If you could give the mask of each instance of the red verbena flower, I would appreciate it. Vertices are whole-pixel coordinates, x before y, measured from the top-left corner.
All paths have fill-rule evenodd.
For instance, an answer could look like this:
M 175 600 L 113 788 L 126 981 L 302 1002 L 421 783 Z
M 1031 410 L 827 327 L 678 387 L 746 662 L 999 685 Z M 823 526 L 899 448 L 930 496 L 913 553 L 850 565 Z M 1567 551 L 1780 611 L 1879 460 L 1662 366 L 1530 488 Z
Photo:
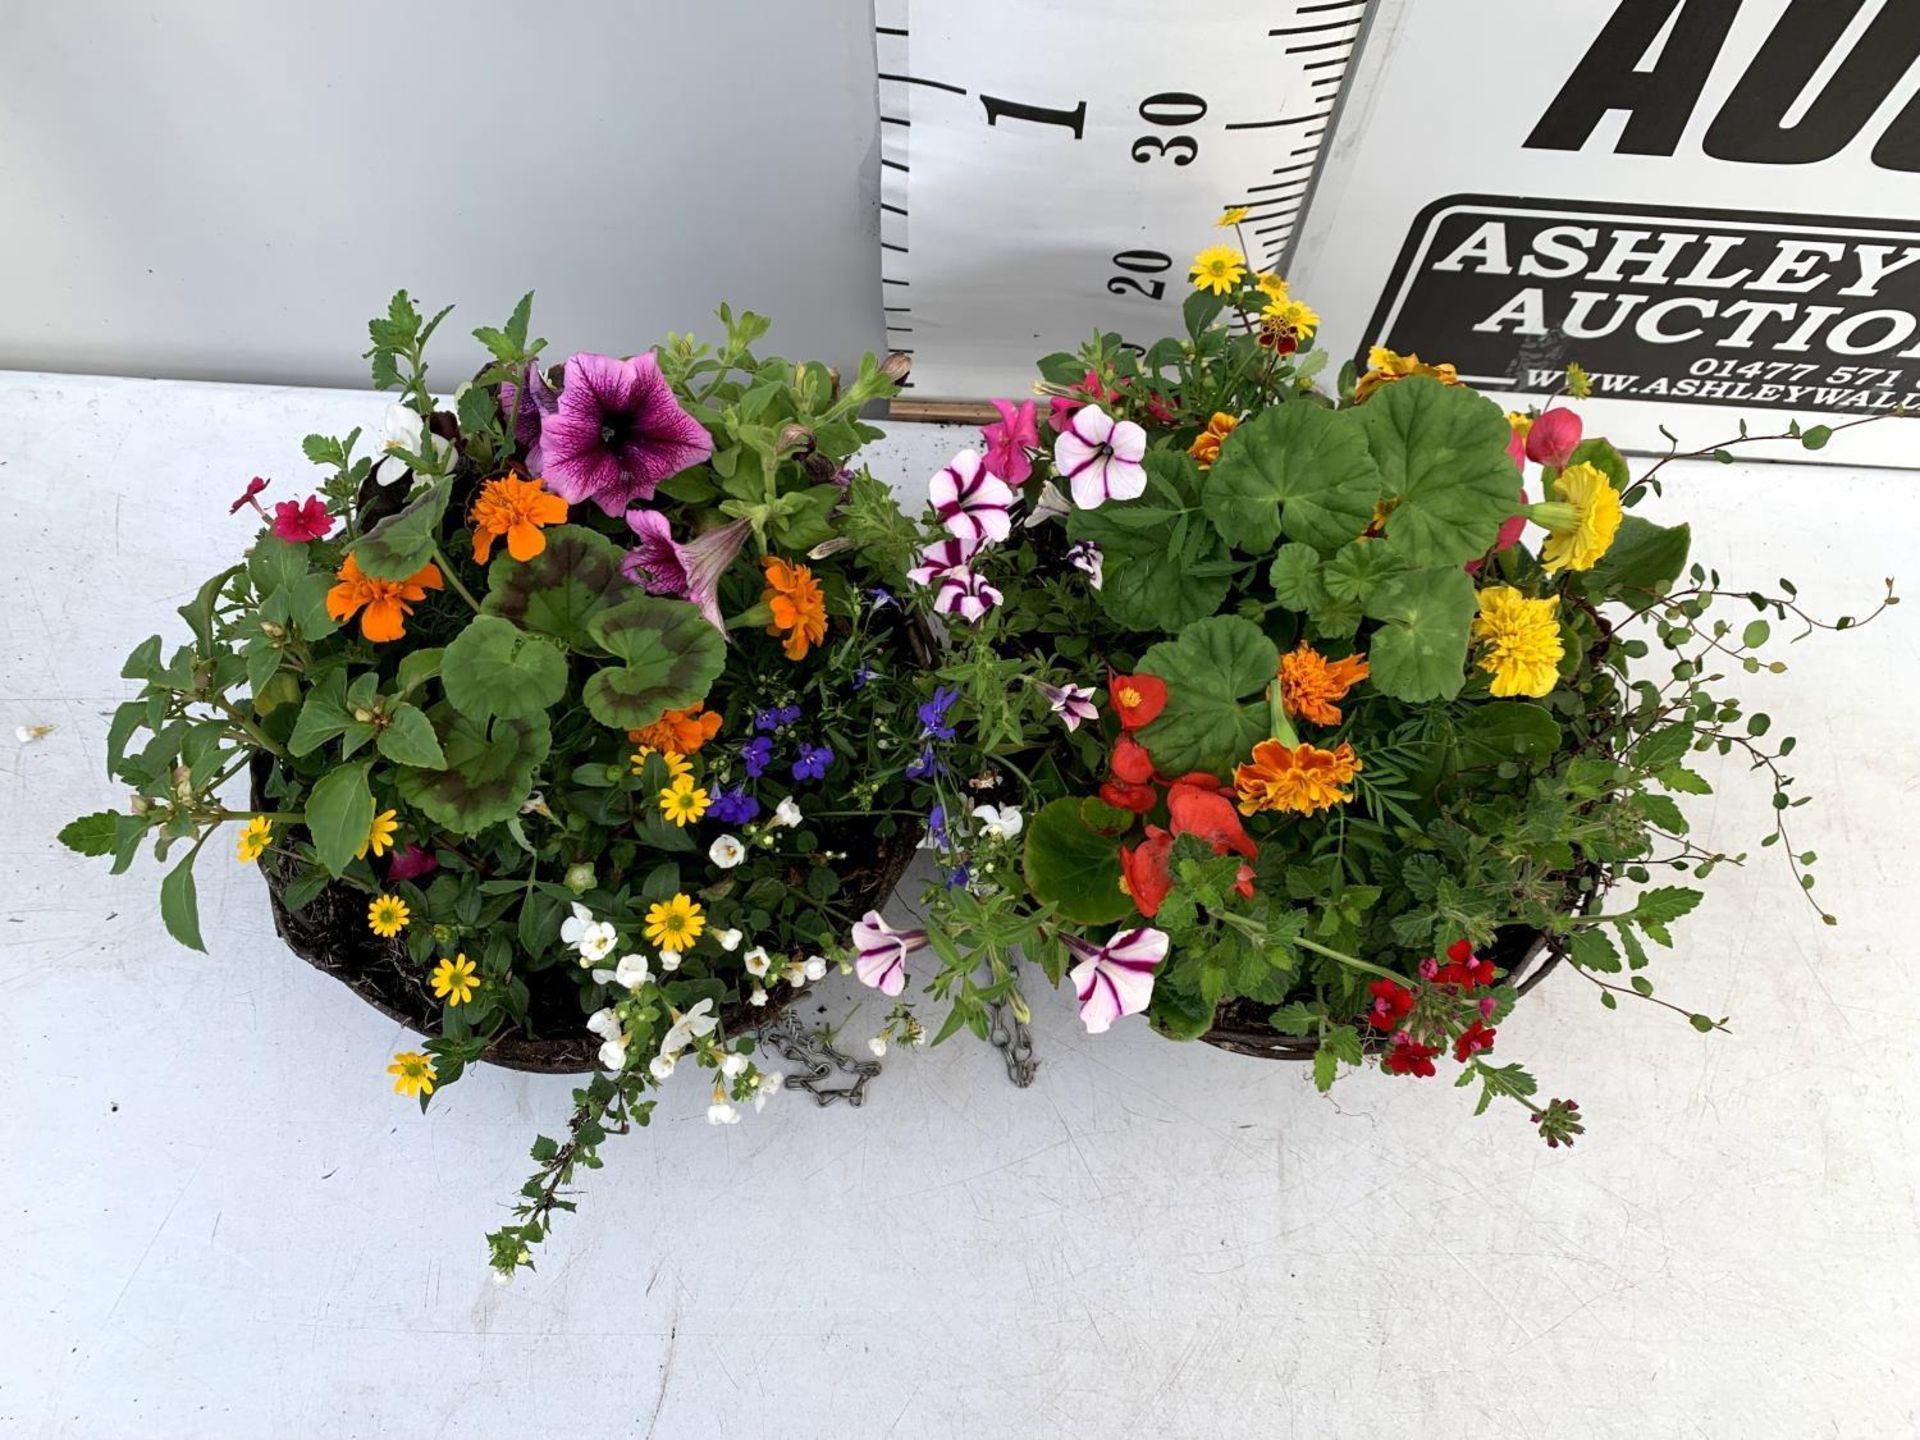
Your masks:
M 250 479 L 244 493 L 230 505 L 230 514 L 236 514 L 241 508 L 251 505 L 257 510 L 262 510 L 255 497 L 267 488 L 270 482 L 266 478 L 255 476 Z
M 1491 1050 L 1494 1043 L 1496 1032 L 1494 1028 L 1487 1026 L 1482 1019 L 1476 1019 L 1454 1041 L 1454 1058 L 1463 1063 L 1476 1054 Z
M 311 495 L 304 502 L 286 501 L 277 502 L 274 508 L 273 531 L 278 538 L 290 545 L 325 539 L 333 528 L 334 520 L 328 512 L 325 501 L 318 495 Z
M 1369 988 L 1373 998 L 1366 1015 L 1367 1022 L 1374 1028 L 1384 1031 L 1397 1030 L 1400 1021 L 1413 1009 L 1415 998 L 1412 991 L 1389 979 L 1382 978 L 1372 981 Z
M 1383 1068 L 1387 1073 L 1420 1077 L 1432 1077 L 1437 1073 L 1432 1059 L 1440 1053 L 1439 1047 L 1422 1044 L 1405 1035 L 1395 1038 L 1382 1062 Z
M 1431 977 L 1436 984 L 1457 987 L 1463 991 L 1493 985 L 1497 969 L 1490 961 L 1474 956 L 1470 942 L 1459 940 L 1449 947 L 1447 953 L 1449 963 L 1436 969 Z

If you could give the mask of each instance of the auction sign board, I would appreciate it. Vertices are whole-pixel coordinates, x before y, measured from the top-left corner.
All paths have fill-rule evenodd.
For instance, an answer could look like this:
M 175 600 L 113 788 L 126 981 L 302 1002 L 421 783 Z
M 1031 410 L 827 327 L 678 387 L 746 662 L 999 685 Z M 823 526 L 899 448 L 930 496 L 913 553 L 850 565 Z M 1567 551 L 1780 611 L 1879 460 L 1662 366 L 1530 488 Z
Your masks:
M 1920 0 L 1377 0 L 1288 271 L 1294 289 L 1325 315 L 1324 344 L 1363 366 L 1372 345 L 1456 365 L 1463 379 L 1518 406 L 1559 389 L 1569 361 L 1591 373 L 1590 424 L 1631 449 L 1666 451 L 1668 428 L 1691 450 L 1747 429 L 1764 434 L 1920 406 Z M 1854 429 L 1813 458 L 1894 465 L 1920 462 L 1920 420 Z

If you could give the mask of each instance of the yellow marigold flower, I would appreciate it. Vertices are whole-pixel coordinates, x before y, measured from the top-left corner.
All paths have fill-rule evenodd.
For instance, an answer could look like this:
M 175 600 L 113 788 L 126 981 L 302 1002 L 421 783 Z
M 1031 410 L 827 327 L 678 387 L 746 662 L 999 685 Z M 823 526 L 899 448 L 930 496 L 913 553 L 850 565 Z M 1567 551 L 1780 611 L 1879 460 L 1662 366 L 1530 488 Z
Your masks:
M 1478 593 L 1479 613 L 1473 624 L 1474 639 L 1485 647 L 1479 659 L 1480 668 L 1494 677 L 1490 689 L 1492 695 L 1537 697 L 1547 695 L 1558 681 L 1558 666 L 1564 652 L 1557 612 L 1558 596 L 1532 600 L 1511 586 L 1491 586 Z
M 383 938 L 392 938 L 398 935 L 410 922 L 410 911 L 406 902 L 398 897 L 382 893 L 374 898 L 368 909 L 368 922 L 373 933 Z
M 357 858 L 365 858 L 370 850 L 375 857 L 383 856 L 392 847 L 398 829 L 396 811 L 389 809 L 376 815 L 372 822 L 368 837 L 357 852 Z
M 766 584 L 761 601 L 770 608 L 771 621 L 766 628 L 769 635 L 784 635 L 783 652 L 789 660 L 803 660 L 811 646 L 823 642 L 826 631 L 825 596 L 809 567 L 769 556 L 762 558 Z
M 1223 439 L 1236 428 L 1239 422 L 1236 416 L 1217 411 L 1210 419 L 1206 427 L 1195 439 L 1189 447 L 1189 455 L 1197 461 L 1200 469 L 1209 470 L 1218 457 Z
M 1524 442 L 1533 426 L 1533 417 L 1517 411 L 1507 413 L 1506 417 L 1512 434 Z
M 458 1006 L 470 1002 L 479 985 L 476 965 L 462 953 L 451 959 L 441 958 L 429 978 L 435 996 L 446 999 L 450 1006 Z
M 1245 206 L 1227 207 L 1219 219 L 1215 222 L 1216 228 L 1231 228 L 1238 225 L 1244 221 L 1249 213 L 1250 207 Z
M 705 743 L 717 734 L 722 724 L 722 716 L 716 712 L 706 712 L 703 700 L 685 709 L 667 711 L 655 723 L 628 732 L 628 739 L 644 749 L 655 749 L 686 755 L 697 753 Z
M 1318 313 L 1302 301 L 1287 298 L 1270 302 L 1262 309 L 1262 330 L 1302 340 L 1312 339 L 1321 319 Z
M 1236 288 L 1246 273 L 1244 257 L 1238 249 L 1226 246 L 1214 246 L 1201 251 L 1195 256 L 1190 275 L 1196 289 L 1209 291 L 1217 295 L 1227 294 Z
M 1330 661 L 1303 640 L 1295 651 L 1282 656 L 1278 671 L 1284 710 L 1290 716 L 1325 726 L 1339 725 L 1343 715 L 1334 702 L 1343 699 L 1352 687 L 1368 677 L 1369 667 L 1364 657 L 1356 655 Z
M 1354 398 L 1356 403 L 1363 401 L 1384 385 L 1415 375 L 1427 376 L 1450 386 L 1460 384 L 1456 368 L 1450 364 L 1429 365 L 1421 362 L 1417 354 L 1401 355 L 1380 346 L 1373 346 L 1369 353 L 1367 372 L 1357 381 Z
M 242 863 L 255 863 L 272 841 L 272 822 L 265 816 L 255 816 L 249 820 L 238 838 L 236 849 L 237 859 Z
M 1289 300 L 1290 294 L 1287 283 L 1283 278 L 1272 272 L 1257 272 L 1255 279 L 1257 287 L 1270 304 L 1284 304 Z
M 652 903 L 647 914 L 644 932 L 648 940 L 664 951 L 681 952 L 691 948 L 702 934 L 706 923 L 701 906 L 683 893 L 677 893 L 669 901 Z
M 709 807 L 709 794 L 704 788 L 698 788 L 691 776 L 681 775 L 667 788 L 658 792 L 659 803 L 663 815 L 676 826 L 684 828 L 690 822 L 699 820 Z
M 1250 815 L 1264 810 L 1310 815 L 1351 800 L 1351 792 L 1343 788 L 1364 768 L 1348 743 L 1329 751 L 1306 743 L 1291 747 L 1278 740 L 1270 739 L 1255 745 L 1250 762 L 1236 767 L 1234 777 L 1240 812 Z
M 671 783 L 691 774 L 692 766 L 680 753 L 672 750 L 658 752 L 652 746 L 642 746 L 630 756 L 631 773 L 637 775 L 642 773 L 647 758 L 656 753 L 660 753 Z
M 487 564 L 495 543 L 504 537 L 513 560 L 525 562 L 544 552 L 547 538 L 541 533 L 544 526 L 563 523 L 568 515 L 568 502 L 546 491 L 542 480 L 506 476 L 486 482 L 469 515 L 473 530 L 473 558 L 476 564 Z
M 1550 531 L 1542 553 L 1543 566 L 1549 573 L 1562 569 L 1589 570 L 1607 553 L 1623 521 L 1622 501 L 1604 472 L 1595 466 L 1584 462 L 1567 467 L 1554 481 L 1553 491 L 1562 498 L 1530 507 L 1528 514 Z
M 405 1096 L 430 1095 L 435 1087 L 436 1071 L 432 1059 L 426 1054 L 410 1051 L 396 1054 L 386 1073 L 395 1077 L 394 1092 Z

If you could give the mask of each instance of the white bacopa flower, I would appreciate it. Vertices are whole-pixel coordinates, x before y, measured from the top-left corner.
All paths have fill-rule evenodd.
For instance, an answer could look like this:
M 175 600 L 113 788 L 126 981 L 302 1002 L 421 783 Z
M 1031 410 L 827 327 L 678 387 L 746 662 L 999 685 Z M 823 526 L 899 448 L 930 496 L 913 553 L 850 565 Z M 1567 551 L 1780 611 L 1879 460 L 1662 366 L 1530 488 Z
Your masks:
M 794 988 L 804 988 L 807 979 L 805 966 L 803 962 L 796 960 L 790 962 L 785 968 L 783 976 L 787 983 Z
M 753 1096 L 754 1105 L 757 1112 L 763 1109 L 770 1098 L 782 1090 L 784 1083 L 784 1075 L 779 1072 L 762 1072 L 758 1078 L 758 1083 Z
M 709 1123 L 715 1125 L 728 1125 L 738 1123 L 740 1116 L 738 1111 L 731 1103 L 720 1101 L 709 1105 L 707 1115 Z
M 607 1070 L 617 1072 L 624 1070 L 628 1058 L 627 1049 L 620 1039 L 608 1039 L 599 1049 L 598 1056 L 601 1066 Z
M 699 1001 L 685 1012 L 674 1012 L 675 1020 L 662 1042 L 662 1053 L 678 1054 L 696 1039 L 710 1035 L 716 1027 L 717 1021 L 713 1014 L 714 1002 L 710 997 Z
M 646 956 L 636 953 L 629 953 L 620 959 L 613 973 L 615 981 L 629 989 L 637 989 L 652 977 Z
M 808 981 L 818 981 L 824 978 L 828 969 L 828 963 L 824 957 L 817 955 L 811 955 L 804 961 L 803 972 Z
M 749 974 L 756 977 L 764 977 L 769 973 L 771 966 L 771 957 L 763 947 L 756 946 L 748 950 L 743 958 L 744 967 Z
M 663 1053 L 652 1058 L 649 1062 L 649 1070 L 655 1080 L 663 1082 L 670 1078 L 676 1067 L 677 1057 Z
M 769 996 L 766 990 L 756 985 L 748 997 L 748 1003 L 755 1007 L 763 1007 L 767 1004 Z
M 590 1016 L 585 1023 L 588 1030 L 605 1041 L 612 1041 L 619 1038 L 623 1028 L 619 1016 L 612 1008 L 602 1008 Z
M 734 952 L 743 940 L 743 932 L 736 928 L 731 928 L 713 932 L 713 937 L 723 950 L 728 953 Z
M 884 1057 L 888 1050 L 888 1041 L 885 1035 L 875 1035 L 868 1040 L 868 1048 L 875 1057 Z
M 712 863 L 721 869 L 731 869 L 739 865 L 745 859 L 746 851 L 742 842 L 735 835 L 725 834 L 715 839 L 709 850 L 709 857 Z
M 728 1079 L 739 1078 L 749 1067 L 750 1063 L 746 1056 L 730 1052 L 723 1059 L 720 1066 L 721 1073 Z
M 613 969 L 595 968 L 590 972 L 592 980 L 597 984 L 607 984 L 614 983 L 616 979 L 616 973 Z
M 1024 823 L 1022 815 L 1012 806 L 998 807 L 991 805 L 977 805 L 973 811 L 974 818 L 986 835 L 994 840 L 1009 840 L 1020 834 Z
M 778 825 L 789 827 L 799 826 L 803 818 L 800 808 L 792 796 L 788 796 L 780 801 L 773 814 L 773 822 Z
M 561 940 L 577 949 L 582 966 L 594 966 L 609 954 L 617 943 L 617 935 L 611 924 L 594 920 L 592 913 L 577 901 L 571 905 L 571 915 L 561 926 Z

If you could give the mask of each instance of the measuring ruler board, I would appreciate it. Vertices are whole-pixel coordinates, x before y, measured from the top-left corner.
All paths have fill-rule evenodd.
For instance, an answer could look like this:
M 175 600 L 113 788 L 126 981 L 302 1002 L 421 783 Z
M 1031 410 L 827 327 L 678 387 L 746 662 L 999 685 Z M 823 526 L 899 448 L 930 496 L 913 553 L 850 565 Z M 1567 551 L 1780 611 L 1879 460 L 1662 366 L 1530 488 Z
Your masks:
M 1182 0 L 1179 4 L 1081 0 L 1036 5 L 1015 0 L 875 0 L 879 108 L 882 134 L 881 279 L 888 343 L 914 357 L 908 409 L 931 415 L 943 404 L 1027 393 L 1040 355 L 1077 346 L 1097 331 L 1115 331 L 1140 344 L 1179 330 L 1192 255 L 1211 244 L 1237 244 L 1235 234 L 1212 227 L 1226 207 L 1248 207 L 1242 227 L 1256 269 L 1281 265 L 1296 231 L 1371 0 Z

